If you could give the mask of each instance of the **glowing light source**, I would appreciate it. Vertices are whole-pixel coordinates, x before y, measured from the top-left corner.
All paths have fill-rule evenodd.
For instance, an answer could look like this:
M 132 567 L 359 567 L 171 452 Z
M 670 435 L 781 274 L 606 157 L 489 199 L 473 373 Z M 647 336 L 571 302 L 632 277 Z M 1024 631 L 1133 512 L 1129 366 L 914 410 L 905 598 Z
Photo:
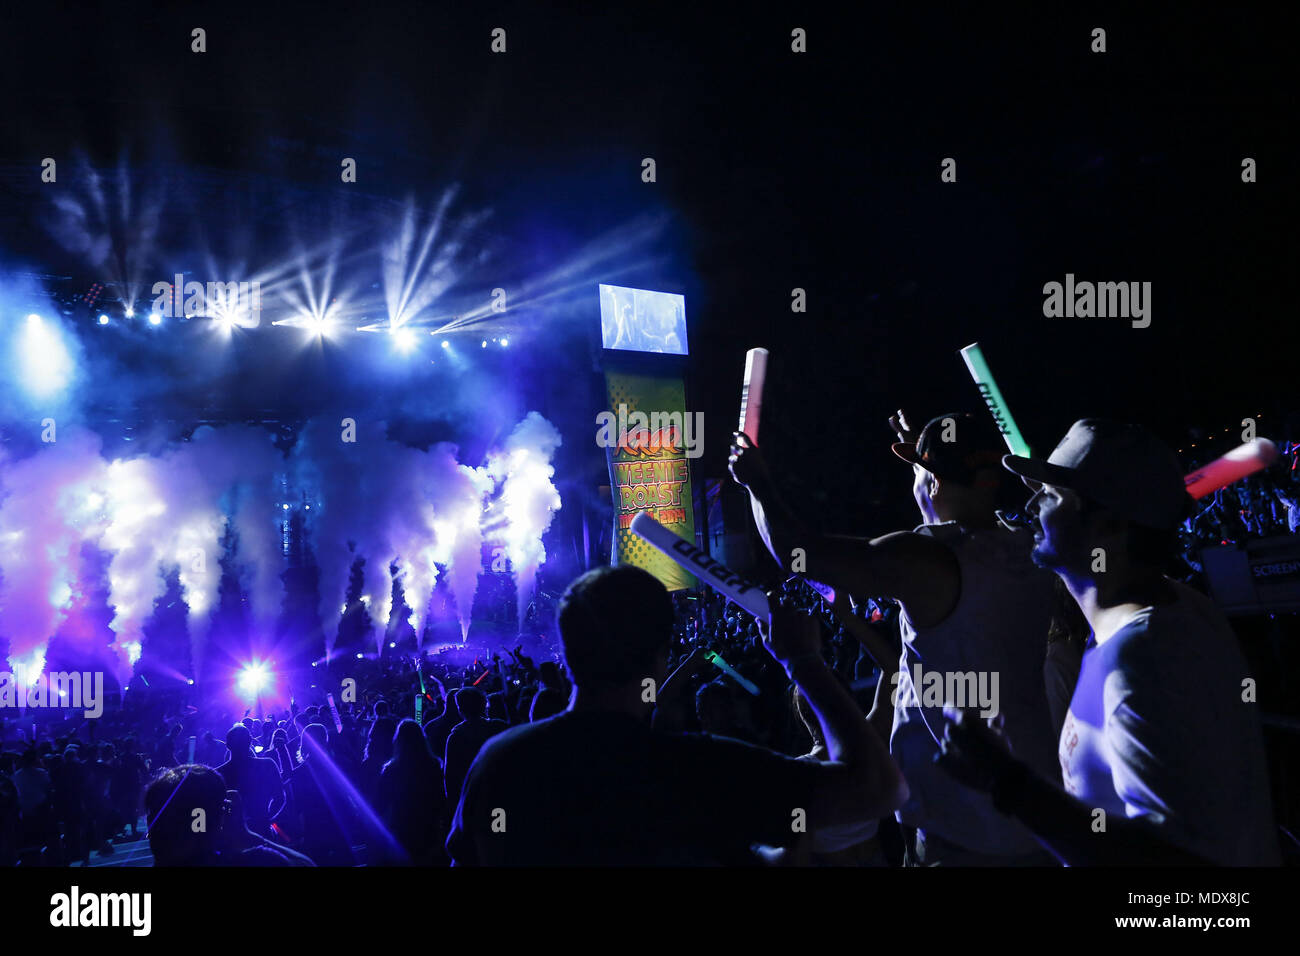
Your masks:
M 508 344 L 508 340 L 505 336 L 500 339 L 500 345 L 505 348 Z
M 98 318 L 98 324 L 102 326 L 109 324 L 109 317 L 105 314 L 101 314 Z
M 446 349 L 450 347 L 449 341 L 444 339 L 441 344 L 442 348 Z
M 407 353 L 414 349 L 416 345 L 416 337 L 414 331 L 408 328 L 399 328 L 393 332 L 394 345 L 401 353 Z
M 134 308 L 128 306 L 125 310 L 124 315 L 128 318 L 133 318 L 135 314 Z
M 487 347 L 487 341 L 483 340 L 481 344 L 482 349 Z
M 47 324 L 37 314 L 28 314 L 26 325 L 18 337 L 18 354 L 20 361 L 18 374 L 27 393 L 35 399 L 49 399 L 61 392 L 70 381 L 74 370 L 73 359 L 56 324 Z
M 162 320 L 160 315 L 157 313 L 151 313 L 149 319 L 150 324 L 155 326 L 160 325 Z
M 261 663 L 250 663 L 243 667 L 237 679 L 237 686 L 244 694 L 253 696 L 258 694 L 267 687 L 270 681 L 270 675 L 265 665 Z

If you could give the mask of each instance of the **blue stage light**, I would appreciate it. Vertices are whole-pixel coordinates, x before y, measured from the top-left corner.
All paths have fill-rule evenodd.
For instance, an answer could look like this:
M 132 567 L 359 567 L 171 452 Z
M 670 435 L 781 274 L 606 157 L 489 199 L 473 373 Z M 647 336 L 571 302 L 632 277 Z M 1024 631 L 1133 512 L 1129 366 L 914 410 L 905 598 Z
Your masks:
M 250 663 L 243 667 L 237 679 L 237 687 L 246 695 L 253 696 L 259 693 L 269 685 L 270 675 L 264 664 L 258 663 Z
M 98 324 L 102 326 L 109 324 L 109 317 L 105 314 L 101 314 L 98 318 Z
M 394 345 L 398 351 L 404 354 L 413 350 L 416 345 L 416 337 L 414 331 L 408 328 L 400 328 L 393 332 Z
M 71 381 L 75 373 L 74 359 L 66 344 L 58 322 L 47 323 L 35 313 L 27 315 L 25 326 L 18 335 L 16 343 L 18 360 L 17 378 L 30 398 L 43 401 L 56 398 Z
M 160 325 L 162 320 L 161 316 L 157 313 L 151 313 L 149 320 L 150 324 L 156 326 Z

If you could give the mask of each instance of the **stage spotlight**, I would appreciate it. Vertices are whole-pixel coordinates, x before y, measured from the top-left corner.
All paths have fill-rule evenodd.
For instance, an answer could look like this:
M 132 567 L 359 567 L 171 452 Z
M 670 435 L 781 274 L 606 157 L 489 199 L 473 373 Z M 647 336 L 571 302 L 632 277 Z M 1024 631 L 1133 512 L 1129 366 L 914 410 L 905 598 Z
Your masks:
M 29 396 L 34 399 L 43 400 L 54 398 L 69 384 L 75 374 L 75 362 L 66 345 L 57 322 L 47 324 L 37 314 L 29 314 L 24 328 L 20 334 L 17 342 L 19 358 L 17 376 Z
M 441 344 L 442 348 L 446 349 L 450 347 L 449 341 L 444 339 Z
M 250 696 L 257 695 L 268 686 L 271 677 L 264 664 L 254 663 L 243 666 L 237 681 L 237 686 L 245 694 Z
M 191 686 L 194 685 L 195 682 L 193 678 L 189 678 L 188 680 L 187 678 L 187 684 Z
M 359 660 L 364 658 L 364 654 L 360 652 L 358 652 L 356 656 Z
M 481 344 L 482 349 L 487 347 L 487 341 L 483 340 Z
M 397 647 L 396 642 L 390 642 L 390 649 L 395 648 Z
M 156 326 L 160 325 L 162 320 L 161 316 L 157 313 L 151 313 L 149 320 L 150 324 Z
M 400 328 L 393 332 L 395 346 L 399 352 L 407 353 L 414 349 L 416 345 L 416 337 L 414 331 L 408 328 Z
M 98 318 L 98 324 L 102 326 L 109 324 L 109 317 L 105 314 L 101 314 Z
M 508 339 L 503 336 L 500 340 L 500 345 L 505 348 L 508 344 Z
M 128 306 L 125 310 L 124 314 L 126 318 L 133 318 L 135 314 L 134 308 Z

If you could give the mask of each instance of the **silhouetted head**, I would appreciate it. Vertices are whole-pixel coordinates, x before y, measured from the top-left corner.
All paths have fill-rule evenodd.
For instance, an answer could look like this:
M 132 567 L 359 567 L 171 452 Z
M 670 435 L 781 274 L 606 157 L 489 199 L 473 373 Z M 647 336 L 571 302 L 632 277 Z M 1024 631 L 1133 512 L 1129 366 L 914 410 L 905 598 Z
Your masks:
M 729 685 L 720 680 L 714 680 L 700 687 L 696 695 L 696 713 L 702 729 L 706 733 L 724 735 L 730 733 L 737 723 L 736 706 L 734 696 Z
M 329 735 L 327 729 L 323 724 L 313 723 L 304 728 L 300 741 L 299 750 L 299 760 L 319 755 L 327 755 Z
M 371 725 L 367 740 L 365 755 L 367 759 L 374 758 L 385 762 L 392 754 L 392 747 L 396 722 L 390 717 L 384 716 L 375 719 Z
M 529 714 L 530 722 L 540 721 L 560 713 L 564 711 L 567 703 L 562 693 L 554 688 L 544 687 L 537 691 L 533 699 Z
M 233 759 L 247 755 L 251 748 L 251 734 L 247 727 L 241 723 L 233 726 L 227 733 L 225 741 Z
M 487 704 L 485 695 L 476 687 L 467 687 L 456 691 L 454 695 L 458 712 L 464 720 L 484 718 Z
M 392 753 L 394 761 L 405 763 L 418 761 L 427 762 L 433 758 L 420 725 L 411 719 L 403 719 L 397 726 L 396 731 L 392 739 Z
M 219 773 L 203 765 L 188 764 L 162 770 L 150 783 L 145 792 L 145 806 L 148 838 L 156 866 L 208 865 L 216 856 L 221 841 L 226 783 Z M 204 825 L 196 829 L 195 822 L 203 819 Z
M 593 569 L 572 582 L 560 600 L 558 621 L 567 669 L 577 687 L 618 686 L 651 678 L 661 683 L 666 671 L 673 621 L 672 601 L 664 585 L 647 571 L 630 565 Z

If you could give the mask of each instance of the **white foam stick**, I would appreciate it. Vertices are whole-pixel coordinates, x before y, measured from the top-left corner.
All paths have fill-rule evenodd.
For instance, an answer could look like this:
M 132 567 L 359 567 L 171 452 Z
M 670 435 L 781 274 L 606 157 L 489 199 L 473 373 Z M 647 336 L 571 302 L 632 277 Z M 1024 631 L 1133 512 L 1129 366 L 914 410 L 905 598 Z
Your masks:
M 645 512 L 636 514 L 631 524 L 631 530 L 682 567 L 700 578 L 729 599 L 758 618 L 766 620 L 771 616 L 766 596 L 761 588 L 710 557 L 695 545 L 671 531 Z
M 758 436 L 768 354 L 768 350 L 764 348 L 754 348 L 747 352 L 741 403 L 739 429 L 757 446 Z

